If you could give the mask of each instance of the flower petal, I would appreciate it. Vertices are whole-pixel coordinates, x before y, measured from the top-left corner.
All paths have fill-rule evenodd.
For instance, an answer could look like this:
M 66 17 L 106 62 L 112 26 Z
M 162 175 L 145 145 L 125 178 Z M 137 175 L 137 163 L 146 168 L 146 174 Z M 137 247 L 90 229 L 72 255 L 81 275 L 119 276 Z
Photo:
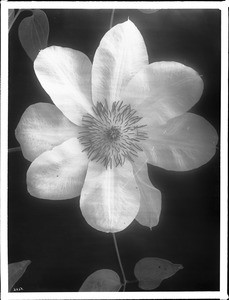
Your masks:
M 32 196 L 43 199 L 58 200 L 68 199 L 79 196 L 85 179 L 88 161 L 86 154 L 83 154 L 81 146 L 77 138 L 73 138 L 54 148 L 50 151 L 46 151 L 33 161 L 28 170 L 27 175 L 27 187 L 28 191 Z
M 145 150 L 149 163 L 169 170 L 180 171 L 185 171 L 200 167 L 205 164 L 214 156 L 216 149 L 216 145 L 218 141 L 218 136 L 216 131 L 210 123 L 203 118 L 197 115 L 189 113 L 185 114 L 170 120 L 164 125 L 156 128 L 152 128 L 151 133 L 149 130 L 149 139 L 145 141 L 146 148 Z
M 91 63 L 87 56 L 81 52 L 67 48 L 52 46 L 40 51 L 40 52 L 35 60 L 34 65 L 35 72 L 42 86 L 49 95 L 54 103 L 65 115 L 68 118 L 74 123 L 80 125 L 82 116 L 86 112 L 90 113 L 92 104 L 91 99 Z
M 24 157 L 30 161 L 32 161 L 42 153 L 53 148 L 53 147 L 58 145 L 71 138 L 76 136 L 77 132 L 77 126 L 69 121 L 61 112 L 56 106 L 51 104 L 45 103 L 38 103 L 28 107 L 23 114 L 15 131 L 16 138 L 20 144 Z
M 109 103 L 120 100 L 120 93 L 130 79 L 144 66 L 148 64 L 148 57 L 145 44 L 141 34 L 133 23 L 129 20 L 117 25 L 110 29 L 103 37 L 95 54 L 92 70 L 92 93 L 94 105 L 98 102 L 105 102 L 105 99 Z
M 84 217 L 89 225 L 98 230 L 105 232 L 117 232 L 125 229 L 134 219 L 138 213 L 140 196 L 138 188 L 134 178 L 132 166 L 127 160 L 124 165 L 112 169 L 108 168 L 107 169 L 101 164 L 91 161 L 88 166 L 88 169 L 84 185 L 81 193 L 80 204 L 81 210 Z
M 128 84 L 121 97 L 124 102 L 129 104 L 136 109 L 139 115 L 143 116 L 146 123 L 152 125 L 164 124 L 170 119 L 184 113 L 192 107 L 201 97 L 203 90 L 203 82 L 200 76 L 191 68 L 176 62 L 157 62 L 149 65 L 136 74 L 132 80 Z
M 140 208 L 138 213 L 135 219 L 142 225 L 150 228 L 150 229 L 158 224 L 161 211 L 161 192 L 153 186 L 148 176 L 147 159 L 143 153 L 138 160 L 133 163 L 133 166 L 135 179 L 139 188 L 141 197 L 140 200 Z

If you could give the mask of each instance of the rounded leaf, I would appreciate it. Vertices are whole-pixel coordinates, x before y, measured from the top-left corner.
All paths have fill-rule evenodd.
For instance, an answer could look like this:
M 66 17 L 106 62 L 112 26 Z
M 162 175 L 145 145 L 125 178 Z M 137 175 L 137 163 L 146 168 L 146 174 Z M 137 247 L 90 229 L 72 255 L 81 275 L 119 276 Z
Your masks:
M 174 264 L 171 262 L 167 260 L 159 258 L 150 257 L 146 257 L 137 262 L 134 269 L 134 273 L 139 282 L 139 287 L 142 289 L 147 290 L 151 290 L 157 288 L 163 280 L 168 278 L 172 276 L 178 271 L 184 267 L 180 264 Z
M 102 269 L 93 273 L 89 276 L 87 278 L 82 285 L 79 291 L 84 292 L 89 292 L 110 291 L 112 292 L 119 291 L 122 285 L 120 281 L 120 279 L 117 273 L 111 270 L 107 269 Z
M 19 27 L 18 32 L 20 41 L 23 47 L 27 54 L 31 59 L 33 62 L 40 50 L 46 48 L 47 46 L 49 31 L 49 24 L 48 19 L 45 13 L 41 10 L 32 10 L 33 15 L 29 17 L 24 18 L 20 24 Z

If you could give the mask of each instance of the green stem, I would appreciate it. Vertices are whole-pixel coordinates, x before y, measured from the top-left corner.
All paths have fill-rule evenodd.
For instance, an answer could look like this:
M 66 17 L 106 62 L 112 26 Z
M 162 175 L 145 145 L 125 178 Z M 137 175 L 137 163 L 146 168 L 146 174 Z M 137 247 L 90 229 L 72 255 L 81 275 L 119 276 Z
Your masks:
M 11 24 L 9 24 L 9 27 L 8 31 L 9 33 L 14 23 L 19 15 L 23 10 L 21 9 L 19 9 L 13 20 Z
M 126 283 L 124 283 L 123 286 L 123 292 L 125 292 L 126 288 Z
M 8 149 L 8 153 L 18 152 L 21 151 L 21 147 L 13 147 L 15 148 L 10 148 Z
M 110 24 L 109 28 L 111 29 L 113 27 L 113 23 L 115 10 L 114 8 L 111 13 Z
M 118 247 L 116 237 L 114 233 L 112 233 L 113 238 L 116 252 L 118 260 L 122 275 L 124 283 L 123 286 L 123 291 L 125 291 L 126 286 L 127 282 L 125 274 L 121 260 Z

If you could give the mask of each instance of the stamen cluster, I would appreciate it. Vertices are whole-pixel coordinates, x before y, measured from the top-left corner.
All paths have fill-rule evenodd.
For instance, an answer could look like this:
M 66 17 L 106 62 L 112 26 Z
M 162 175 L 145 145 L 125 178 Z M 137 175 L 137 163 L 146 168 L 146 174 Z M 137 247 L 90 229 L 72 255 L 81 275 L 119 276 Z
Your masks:
M 101 162 L 106 168 L 116 166 L 123 165 L 126 159 L 134 162 L 134 158 L 138 156 L 138 151 L 143 151 L 139 144 L 143 140 L 147 139 L 147 135 L 143 128 L 147 125 L 140 125 L 139 122 L 142 118 L 136 115 L 136 110 L 132 109 L 130 105 L 124 105 L 123 102 L 118 101 L 113 103 L 111 109 L 109 109 L 107 103 L 103 104 L 99 102 L 93 108 L 94 115 L 88 114 L 84 115 L 82 121 L 82 129 L 79 134 L 79 139 L 82 145 L 86 148 L 82 151 L 86 151 L 89 159 L 97 162 Z

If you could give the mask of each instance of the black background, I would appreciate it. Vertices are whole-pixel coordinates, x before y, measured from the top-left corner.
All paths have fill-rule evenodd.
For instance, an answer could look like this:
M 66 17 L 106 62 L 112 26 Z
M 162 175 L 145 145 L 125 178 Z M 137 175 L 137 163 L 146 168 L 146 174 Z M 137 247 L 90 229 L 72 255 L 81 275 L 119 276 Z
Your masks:
M 186 172 L 176 172 L 168 171 L 149 165 L 149 173 L 151 181 L 162 193 L 162 211 L 159 225 L 150 230 L 134 221 L 128 228 L 116 235 L 126 275 L 129 280 L 134 280 L 133 268 L 136 262 L 144 257 L 158 257 L 182 264 L 185 268 L 172 277 L 162 282 L 157 291 L 212 291 L 219 290 L 219 216 L 219 163 L 220 151 L 218 143 L 216 155 L 209 163 L 195 170 Z M 95 230 L 86 223 L 79 209 L 79 198 L 61 201 L 50 201 L 33 198 L 28 193 L 26 187 L 26 172 L 30 163 L 23 157 L 21 152 L 9 153 L 9 200 L 8 207 L 9 263 L 28 259 L 32 261 L 26 272 L 14 287 L 22 287 L 25 292 L 77 291 L 88 275 L 97 270 L 105 268 L 114 270 L 121 276 L 111 234 L 106 234 Z M 205 117 L 219 132 L 220 127 L 220 10 L 161 10 L 153 14 L 145 14 L 138 10 L 116 10 L 113 24 L 126 21 L 128 17 L 133 21 L 142 34 L 146 44 L 150 62 L 159 61 L 177 61 L 192 67 L 203 77 L 205 88 L 202 98 L 190 111 Z M 111 10 L 44 10 L 48 17 L 50 26 L 49 45 L 65 46 L 84 52 L 92 61 L 96 49 L 102 37 L 109 28 Z M 14 131 L 24 111 L 29 105 L 39 102 L 51 102 L 50 98 L 41 87 L 33 71 L 33 64 L 24 51 L 18 38 L 17 32 L 20 21 L 31 13 L 23 12 L 13 26 L 9 36 L 9 148 L 19 146 L 15 138 Z M 128 291 L 141 291 L 135 283 L 126 286 Z

